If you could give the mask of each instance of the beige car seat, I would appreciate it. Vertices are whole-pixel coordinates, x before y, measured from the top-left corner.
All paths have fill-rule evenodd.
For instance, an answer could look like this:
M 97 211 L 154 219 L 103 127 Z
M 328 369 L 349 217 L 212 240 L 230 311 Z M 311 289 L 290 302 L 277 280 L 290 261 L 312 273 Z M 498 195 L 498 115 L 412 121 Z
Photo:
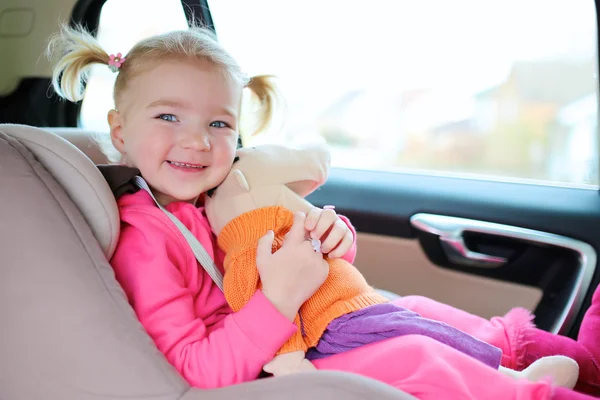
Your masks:
M 157 349 L 138 321 L 107 260 L 114 250 L 118 237 L 119 220 L 117 207 L 108 185 L 91 160 L 75 146 L 93 151 L 84 137 L 73 130 L 63 130 L 58 133 L 72 140 L 75 145 L 49 131 L 20 125 L 0 125 L 0 214 L 0 318 L 2 322 L 0 346 L 0 400 L 115 400 L 119 399 L 168 400 L 349 399 L 415 399 L 398 390 L 366 378 L 345 373 L 319 372 L 265 379 L 215 390 L 202 390 L 190 388 Z M 95 162 L 103 162 L 98 151 Z

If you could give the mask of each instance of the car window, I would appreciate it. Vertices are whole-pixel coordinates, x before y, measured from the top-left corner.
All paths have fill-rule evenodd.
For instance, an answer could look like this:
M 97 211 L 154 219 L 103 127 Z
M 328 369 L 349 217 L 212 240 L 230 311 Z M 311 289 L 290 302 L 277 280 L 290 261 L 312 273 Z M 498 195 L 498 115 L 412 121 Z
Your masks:
M 598 185 L 597 74 L 596 14 L 592 0 L 502 0 L 405 1 L 307 0 L 300 2 L 285 2 L 273 0 L 208 0 L 218 38 L 251 74 L 276 74 L 287 102 L 284 128 L 263 136 L 244 138 L 246 144 L 274 141 L 293 143 L 323 139 L 332 147 L 334 167 L 389 171 L 408 171 L 490 178 L 534 180 L 565 185 Z

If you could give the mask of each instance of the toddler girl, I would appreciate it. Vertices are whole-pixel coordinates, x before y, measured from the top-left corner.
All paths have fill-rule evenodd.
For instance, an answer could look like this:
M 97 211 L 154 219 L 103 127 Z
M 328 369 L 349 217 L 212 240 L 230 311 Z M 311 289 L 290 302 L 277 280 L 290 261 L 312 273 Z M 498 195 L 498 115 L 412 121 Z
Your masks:
M 281 249 L 272 254 L 273 233 L 266 234 L 259 242 L 257 264 L 263 288 L 257 291 L 241 310 L 234 312 L 228 307 L 223 293 L 197 261 L 185 238 L 155 203 L 151 194 L 130 184 L 132 176 L 141 175 L 148 184 L 158 203 L 185 225 L 222 270 L 223 256 L 217 246 L 202 206 L 205 193 L 214 188 L 226 177 L 233 163 L 239 131 L 243 90 L 248 87 L 261 102 L 261 127 L 267 126 L 274 105 L 275 91 L 266 77 L 247 77 L 235 61 L 217 42 L 210 31 L 197 27 L 151 37 L 136 43 L 126 56 L 107 54 L 90 34 L 81 28 L 64 27 L 51 42 L 50 49 L 60 54 L 53 76 L 53 86 L 59 95 L 71 101 L 82 99 L 84 75 L 92 64 L 105 64 L 118 74 L 114 89 L 115 108 L 108 113 L 111 142 L 121 155 L 120 164 L 102 169 L 118 200 L 121 222 L 120 241 L 111 262 L 116 275 L 140 321 L 160 351 L 192 386 L 215 389 L 256 379 L 265 365 L 296 330 L 293 320 L 301 304 L 317 290 L 327 276 L 327 263 L 305 238 L 308 234 L 321 239 L 323 253 L 353 262 L 355 232 L 348 220 L 331 210 L 312 209 L 306 216 L 296 212 L 291 230 Z M 445 398 L 476 399 L 556 399 L 578 394 L 546 383 L 512 379 L 468 356 L 428 337 L 410 335 L 386 340 L 314 361 L 315 368 L 353 372 L 378 379 L 423 399 Z

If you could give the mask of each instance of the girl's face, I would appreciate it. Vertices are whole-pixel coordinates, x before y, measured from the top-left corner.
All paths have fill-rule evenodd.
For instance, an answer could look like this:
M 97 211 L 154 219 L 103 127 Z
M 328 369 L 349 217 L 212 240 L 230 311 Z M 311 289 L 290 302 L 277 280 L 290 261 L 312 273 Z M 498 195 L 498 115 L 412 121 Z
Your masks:
M 195 202 L 202 193 L 219 185 L 229 173 L 236 152 L 242 86 L 228 80 L 208 62 L 195 60 L 181 61 L 174 60 L 157 64 L 129 81 L 119 99 L 121 104 L 119 111 L 111 110 L 108 116 L 113 144 L 123 155 L 127 165 L 138 168 L 152 189 L 158 201 L 164 205 L 173 201 Z

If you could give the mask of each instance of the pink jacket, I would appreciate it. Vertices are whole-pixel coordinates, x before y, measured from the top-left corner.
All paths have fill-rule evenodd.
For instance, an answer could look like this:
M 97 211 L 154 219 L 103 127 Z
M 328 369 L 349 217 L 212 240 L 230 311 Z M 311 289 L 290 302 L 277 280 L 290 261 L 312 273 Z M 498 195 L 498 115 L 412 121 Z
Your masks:
M 140 321 L 159 349 L 191 385 L 204 388 L 216 388 L 256 379 L 263 367 L 296 330 L 295 324 L 286 319 L 259 290 L 243 309 L 234 314 L 229 307 L 222 292 L 199 265 L 183 236 L 159 209 L 145 191 L 121 196 L 118 202 L 121 220 L 121 232 L 118 246 L 111 262 L 116 275 Z M 170 203 L 166 208 L 178 218 L 196 236 L 219 267 L 222 268 L 224 255 L 219 249 L 203 210 L 188 203 Z M 356 244 L 343 258 L 351 262 L 355 259 Z M 341 216 L 354 233 L 354 229 L 346 218 Z M 269 335 L 264 334 L 264 326 L 270 327 Z
M 259 290 L 247 305 L 237 313 L 233 313 L 227 304 L 223 294 L 197 262 L 182 235 L 156 206 L 145 191 L 124 195 L 118 201 L 122 225 L 119 244 L 111 261 L 118 280 L 124 289 L 140 321 L 161 352 L 193 387 L 216 388 L 253 380 L 258 376 L 264 364 L 271 360 L 279 348 L 295 331 L 295 325 L 280 314 Z M 313 362 L 318 370 L 337 370 L 360 374 L 387 383 L 421 399 L 539 399 L 553 399 L 572 398 L 572 392 L 564 391 L 560 393 L 545 382 L 532 383 L 509 378 L 468 356 L 425 336 L 410 335 L 386 340 Z M 203 210 L 187 203 L 171 203 L 166 207 L 187 226 L 221 267 L 224 255 L 218 248 Z M 480 329 L 487 325 L 486 321 L 455 313 L 455 323 L 482 338 L 489 339 Z M 426 310 L 433 314 L 445 307 L 413 297 L 398 300 L 398 304 L 419 309 L 421 304 L 426 303 Z M 504 329 L 493 330 L 493 322 L 488 330 L 495 339 L 503 335 Z M 356 250 L 355 245 L 344 258 L 352 263 Z M 523 314 L 516 326 L 529 323 L 528 316 Z M 269 326 L 270 335 L 264 335 L 263 326 Z M 508 346 L 497 343 L 504 351 Z M 355 233 L 348 220 L 344 219 Z

